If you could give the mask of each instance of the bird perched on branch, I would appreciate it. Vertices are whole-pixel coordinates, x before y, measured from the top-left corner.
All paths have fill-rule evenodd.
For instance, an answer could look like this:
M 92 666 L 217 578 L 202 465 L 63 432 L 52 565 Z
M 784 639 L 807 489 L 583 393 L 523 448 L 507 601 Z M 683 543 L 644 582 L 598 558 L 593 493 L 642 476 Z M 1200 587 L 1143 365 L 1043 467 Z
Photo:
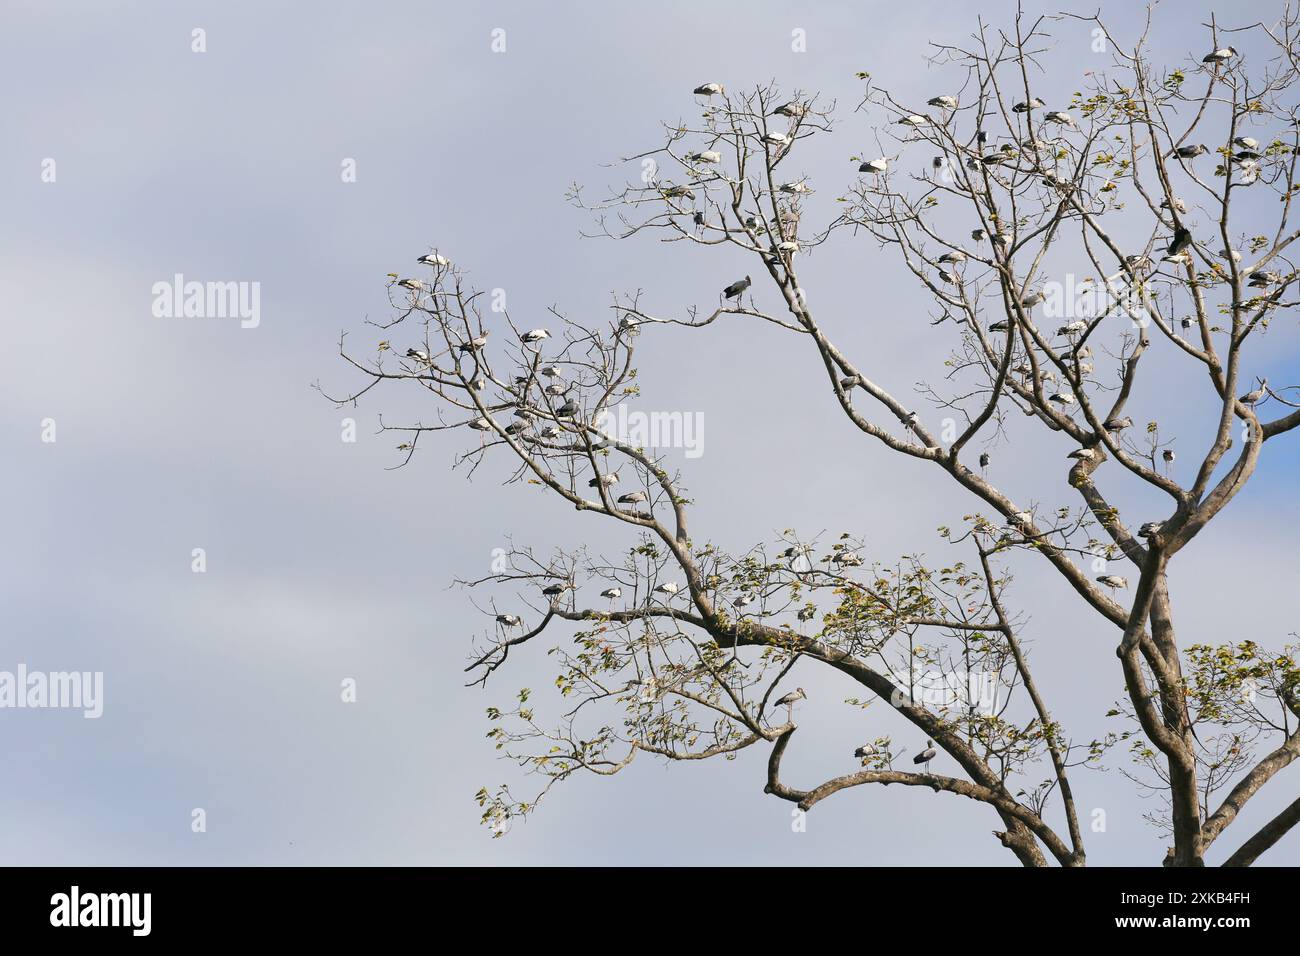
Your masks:
M 803 688 L 799 687 L 794 691 L 788 693 L 773 703 L 775 707 L 785 706 L 788 710 L 792 712 L 793 705 L 798 701 L 806 699 L 807 696 Z
M 1259 387 L 1241 396 L 1238 400 L 1244 404 L 1253 407 L 1258 404 L 1267 393 L 1267 378 L 1257 380 Z
M 1192 244 L 1192 237 L 1190 232 L 1186 227 L 1179 226 L 1176 230 L 1173 238 L 1167 249 L 1168 256 L 1175 256 L 1180 254 Z
M 722 296 L 726 299 L 737 299 L 751 286 L 752 282 L 751 277 L 747 275 L 743 279 L 732 283 L 724 288 Z
M 937 750 L 933 745 L 933 739 L 927 739 L 927 748 L 918 754 L 913 759 L 914 765 L 925 766 L 929 764 L 937 754 Z
M 711 150 L 691 153 L 686 156 L 687 160 L 691 162 L 707 164 L 716 164 L 721 162 L 722 157 L 720 152 Z

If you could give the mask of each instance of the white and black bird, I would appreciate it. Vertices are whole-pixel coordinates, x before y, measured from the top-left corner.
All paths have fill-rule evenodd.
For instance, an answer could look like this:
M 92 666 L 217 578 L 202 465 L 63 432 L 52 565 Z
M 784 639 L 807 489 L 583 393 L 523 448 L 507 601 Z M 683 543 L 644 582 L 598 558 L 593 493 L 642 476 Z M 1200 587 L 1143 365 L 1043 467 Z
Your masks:
M 857 169 L 861 173 L 884 174 L 888 169 L 888 161 L 883 157 L 863 162 Z
M 618 472 L 616 471 L 600 476 L 594 477 L 588 481 L 588 487 L 595 488 L 601 486 L 608 488 L 617 483 L 620 479 Z
M 967 259 L 967 254 L 960 250 L 954 250 L 941 255 L 936 261 L 940 263 L 957 264 L 964 263 Z
M 806 111 L 806 107 L 796 101 L 792 101 L 781 105 L 776 108 L 771 115 L 776 115 L 791 118 L 797 118 L 803 115 Z
M 710 82 L 701 85 L 693 90 L 693 95 L 710 97 L 714 95 L 724 94 L 725 90 L 722 84 L 714 82 Z
M 896 121 L 897 124 L 915 128 L 930 125 L 931 121 L 928 117 L 917 114 L 912 114 Z
M 417 259 L 417 263 L 433 267 L 444 267 L 450 264 L 449 260 L 438 254 L 432 252 L 421 256 Z
M 792 711 L 793 705 L 799 701 L 807 698 L 806 692 L 800 687 L 795 690 L 786 694 L 774 702 L 774 707 L 786 706 L 788 710 Z
M 951 110 L 957 108 L 958 102 L 954 96 L 948 95 L 940 95 L 931 98 L 927 101 L 927 105 L 939 108 Z
M 1096 452 L 1090 448 L 1080 448 L 1068 453 L 1066 457 L 1072 459 L 1083 461 L 1092 461 L 1096 456 Z
M 1233 46 L 1214 50 L 1203 57 L 1202 62 L 1207 64 L 1220 65 L 1228 63 L 1230 60 L 1237 56 L 1237 52 Z
M 913 759 L 914 765 L 923 766 L 928 765 L 934 758 L 937 754 L 937 749 L 934 747 L 932 739 L 927 739 L 927 748 L 916 755 Z
M 1239 397 L 1239 401 L 1244 404 L 1253 407 L 1259 403 L 1267 394 L 1267 378 L 1257 380 L 1259 387 Z
M 553 439 L 559 437 L 561 431 L 557 425 L 546 425 L 539 431 L 539 436 L 544 439 Z
M 732 283 L 725 287 L 723 291 L 723 297 L 726 299 L 739 298 L 752 284 L 752 280 L 750 276 L 746 275 L 743 279 Z
M 657 585 L 654 589 L 655 592 L 670 596 L 677 594 L 680 589 L 679 585 L 674 582 L 667 582 Z
M 1078 126 L 1075 120 L 1069 113 L 1062 111 L 1052 111 L 1044 114 L 1044 120 L 1066 126 L 1073 127 Z
M 510 614 L 500 614 L 496 616 L 496 622 L 505 627 L 519 627 L 522 623 L 522 618 L 516 615 Z
M 580 409 L 576 400 L 570 399 L 558 408 L 555 413 L 557 417 L 564 418 L 571 418 L 577 415 Z
M 542 341 L 550 336 L 549 331 L 543 328 L 539 328 L 530 330 L 520 335 L 520 340 L 525 344 L 534 344 Z
M 1116 575 L 1102 575 L 1096 578 L 1096 580 L 1106 586 L 1113 589 L 1125 589 L 1129 586 L 1126 578 Z
M 1034 109 L 1042 108 L 1046 104 L 1039 98 L 1035 97 L 1026 102 L 1018 102 L 1014 104 L 1012 108 L 1013 112 L 1020 113 L 1030 112 Z
M 1105 430 L 1109 432 L 1117 432 L 1132 427 L 1133 421 L 1131 417 L 1126 416 L 1122 418 L 1110 418 L 1104 424 Z
M 1166 209 L 1172 208 L 1180 214 L 1186 214 L 1188 208 L 1185 202 L 1181 198 L 1175 197 L 1171 201 L 1167 198 L 1162 200 L 1160 206 Z
M 1175 155 L 1182 159 L 1194 159 L 1208 152 L 1208 148 L 1202 144 L 1196 144 L 1177 147 L 1171 151 L 1171 155 Z
M 420 280 L 411 278 L 404 278 L 399 280 L 396 284 L 400 287 L 416 293 L 420 292 L 423 288 L 423 284 Z
M 611 587 L 601 591 L 600 596 L 609 600 L 611 603 L 622 596 L 622 592 L 620 588 L 616 587 Z
M 1168 464 L 1174 462 L 1176 456 L 1174 451 L 1170 449 L 1165 449 L 1162 453 L 1163 461 Z
M 869 757 L 877 755 L 878 751 L 877 747 L 873 744 L 866 744 L 855 749 L 853 756 L 862 759 Z
M 480 417 L 468 423 L 468 427 L 474 430 L 483 431 L 490 431 L 493 427 L 493 423 L 488 419 L 484 417 Z
M 567 583 L 557 583 L 549 585 L 542 589 L 542 594 L 554 600 L 563 595 L 565 591 L 570 589 L 571 585 Z
M 425 363 L 429 363 L 429 356 L 427 352 L 423 350 L 412 348 L 407 348 L 406 357 Z
M 1175 256 L 1181 253 L 1189 247 L 1192 243 L 1192 237 L 1190 231 L 1184 227 L 1180 226 L 1176 229 L 1173 238 L 1167 248 L 1167 256 Z
M 703 164 L 716 164 L 721 162 L 723 156 L 717 151 L 707 150 L 688 154 L 686 158 L 691 162 Z
M 803 194 L 812 191 L 806 182 L 802 181 L 782 183 L 778 187 L 778 191 L 788 194 Z
M 1244 136 L 1234 138 L 1233 144 L 1243 149 L 1253 151 L 1258 149 L 1259 145 L 1259 141 L 1252 137 Z
M 1140 537 L 1149 538 L 1157 534 L 1162 526 L 1162 522 L 1157 521 L 1145 522 L 1140 527 L 1138 533 Z
M 459 344 L 456 349 L 462 353 L 471 353 L 486 347 L 490 333 L 489 331 L 485 331 L 468 342 Z
M 760 140 L 766 145 L 779 147 L 789 145 L 792 141 L 791 135 L 772 132 L 767 132 Z
M 983 241 L 987 238 L 987 234 L 985 230 L 981 228 L 977 228 L 971 231 L 971 237 L 974 241 L 979 242 Z
M 1074 394 L 1067 392 L 1056 392 L 1049 396 L 1049 400 L 1057 403 L 1061 405 L 1066 406 L 1074 404 L 1076 400 Z
M 642 491 L 635 491 L 619 496 L 616 502 L 620 504 L 629 504 L 633 505 L 643 503 L 647 501 L 648 497 L 646 493 Z
M 986 452 L 980 455 L 978 460 L 980 469 L 985 469 L 990 465 L 990 454 Z
M 806 622 L 812 620 L 816 615 L 816 609 L 812 607 L 803 607 L 796 614 L 796 618 L 801 622 Z

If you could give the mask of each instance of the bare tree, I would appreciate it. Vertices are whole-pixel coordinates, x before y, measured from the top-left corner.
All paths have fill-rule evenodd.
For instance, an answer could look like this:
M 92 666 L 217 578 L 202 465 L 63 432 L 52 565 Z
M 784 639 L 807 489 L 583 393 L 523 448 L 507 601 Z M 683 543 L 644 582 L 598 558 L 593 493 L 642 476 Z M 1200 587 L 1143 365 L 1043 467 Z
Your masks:
M 614 239 L 640 236 L 744 251 L 755 264 L 711 305 L 668 318 L 643 311 L 639 294 L 616 299 L 612 323 L 587 325 L 554 313 L 556 332 L 517 328 L 507 312 L 486 315 L 464 272 L 434 253 L 429 277 L 392 284 L 390 330 L 418 329 L 419 340 L 394 361 L 388 340 L 372 358 L 343 355 L 368 381 L 347 403 L 382 384 L 408 382 L 437 398 L 438 422 L 392 425 L 408 463 L 427 432 L 471 428 L 479 434 L 459 460 L 473 471 L 490 456 L 510 463 L 510 481 L 536 484 L 584 512 L 627 527 L 630 548 L 621 556 L 515 549 L 507 570 L 466 584 L 506 589 L 511 606 L 484 605 L 497 624 L 469 661 L 470 683 L 482 685 L 519 649 L 559 625 L 575 625 L 574 643 L 554 648 L 566 713 L 545 721 L 524 690 L 511 708 L 489 710 L 497 748 L 543 781 L 525 800 L 503 787 L 479 792 L 485 822 L 500 832 L 573 773 L 617 774 L 642 751 L 675 762 L 728 757 L 755 745 L 768 747 L 767 792 L 807 810 L 838 791 L 874 783 L 924 787 L 985 802 L 1002 821 L 995 835 L 1024 865 L 1083 865 L 1086 851 L 1069 772 L 1100 767 L 1109 749 L 1127 740 L 1134 782 L 1154 798 L 1151 819 L 1173 835 L 1165 865 L 1198 866 L 1252 796 L 1300 754 L 1300 674 L 1293 647 L 1179 645 L 1167 580 L 1175 558 L 1248 484 L 1266 444 L 1300 425 L 1295 389 L 1251 378 L 1247 349 L 1296 303 L 1295 224 L 1299 15 L 1289 6 L 1274 25 L 1206 26 L 1205 57 L 1163 68 L 1150 61 L 1147 33 L 1125 48 L 1097 17 L 1018 18 L 1006 31 L 981 25 L 964 45 L 935 44 L 931 62 L 950 85 L 925 104 L 903 103 L 868 75 L 858 111 L 872 124 L 879 154 L 853 158 L 859 172 L 821 227 L 809 221 L 826 208 L 794 166 L 805 142 L 832 132 L 832 105 L 769 85 L 736 95 L 711 82 L 695 91 L 699 122 L 666 126 L 662 144 L 627 158 L 643 175 L 597 203 L 572 195 Z M 858 431 L 885 448 L 942 470 L 983 509 L 944 534 L 964 558 L 931 569 L 918 557 L 865 562 L 859 539 L 805 540 L 793 531 L 736 556 L 697 538 L 682 483 L 644 443 L 608 433 L 608 415 L 635 395 L 638 339 L 659 326 L 699 327 L 723 320 L 773 323 L 820 357 L 830 397 Z M 871 368 L 837 346 L 815 315 L 796 264 L 817 246 L 844 237 L 872 240 L 932 296 L 934 324 L 946 323 L 955 342 L 940 385 L 922 387 L 923 412 L 889 387 L 890 368 Z M 1053 719 L 1028 666 L 1017 615 L 1004 603 L 1009 563 L 1028 552 L 1049 563 L 1116 635 L 1125 696 L 1109 713 L 1131 718 L 1124 731 L 1080 743 Z M 803 789 L 781 775 L 803 691 L 777 696 L 798 661 L 828 666 L 864 688 L 850 708 L 886 700 L 916 751 L 909 762 L 889 735 L 862 743 L 855 770 Z M 1159 347 L 1179 356 L 1218 409 L 1204 435 L 1183 436 L 1182 449 L 1205 445 L 1192 467 L 1173 467 L 1173 437 L 1134 422 L 1143 357 Z M 989 453 L 1006 440 L 1014 416 L 1073 442 L 1061 485 L 1020 501 L 990 477 Z M 1084 92 L 1050 106 L 1037 97 L 1053 29 L 1086 30 L 1111 52 Z M 1249 865 L 1300 820 L 1299 800 L 1232 851 L 1228 865 Z M 1136 485 L 1168 502 L 1159 520 L 1126 521 L 1117 505 Z M 955 761 L 960 776 L 931 773 L 923 738 Z

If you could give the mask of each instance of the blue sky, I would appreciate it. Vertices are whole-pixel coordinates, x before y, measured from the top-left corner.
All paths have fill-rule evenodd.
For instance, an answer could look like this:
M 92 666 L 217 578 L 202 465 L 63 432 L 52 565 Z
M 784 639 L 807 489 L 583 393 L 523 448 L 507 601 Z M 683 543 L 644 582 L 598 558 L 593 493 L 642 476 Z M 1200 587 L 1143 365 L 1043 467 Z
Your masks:
M 611 290 L 644 289 L 647 308 L 671 314 L 712 299 L 747 264 L 671 246 L 581 240 L 587 219 L 564 202 L 570 182 L 607 183 L 606 163 L 654 144 L 658 126 L 693 111 L 692 86 L 714 79 L 739 88 L 771 80 L 838 100 L 840 129 L 808 163 L 847 182 L 845 158 L 869 143 L 854 72 L 865 69 L 909 99 L 931 94 L 925 44 L 963 39 L 976 25 L 973 5 L 824 3 L 802 11 L 782 3 L 313 5 L 96 2 L 2 2 L 4 231 L 0 231 L 0 433 L 6 453 L 0 488 L 10 505 L 0 571 L 7 585 L 0 668 L 104 670 L 105 716 L 94 722 L 68 711 L 0 711 L 0 743 L 12 765 L 0 797 L 0 860 L 17 863 L 991 863 L 1012 860 L 988 835 L 997 818 L 981 805 L 893 788 L 845 794 L 815 809 L 805 833 L 791 833 L 788 805 L 762 795 L 762 754 L 729 763 L 664 768 L 647 760 L 617 778 L 566 783 L 536 818 L 495 842 L 478 826 L 477 787 L 521 780 L 485 741 L 484 707 L 554 679 L 543 654 L 524 655 L 487 691 L 462 687 L 465 653 L 486 624 L 452 580 L 487 574 L 493 549 L 506 545 L 618 547 L 621 538 L 486 471 L 469 480 L 449 470 L 459 439 L 434 443 L 402 471 L 377 415 L 419 411 L 402 395 L 362 404 L 356 444 L 339 441 L 341 414 L 310 387 L 355 385 L 336 355 L 342 329 L 366 341 L 362 319 L 385 314 L 384 278 L 436 243 L 487 288 L 507 288 L 512 314 L 605 315 Z M 787 527 L 863 532 L 873 558 L 944 548 L 933 532 L 972 508 L 941 476 L 860 440 L 820 391 L 772 384 L 815 380 L 817 365 L 777 330 L 734 326 L 645 339 L 642 382 L 657 407 L 706 412 L 707 454 L 683 465 L 703 534 L 738 550 Z M 1185 642 L 1253 637 L 1279 645 L 1296 626 L 1292 609 L 1258 597 L 1293 589 L 1296 443 L 1277 442 L 1243 498 L 1179 560 L 1173 586 Z M 874 245 L 841 241 L 810 256 L 804 275 L 831 330 L 851 347 L 878 352 L 900 391 L 929 376 L 943 350 L 918 316 L 925 304 Z M 1039 682 L 1080 739 L 1112 728 L 1100 715 L 1121 689 L 1111 630 L 1078 609 L 1048 570 L 1024 560 L 1012 598 L 1028 613 Z M 1082 805 L 1107 809 L 1109 829 L 1088 842 L 1092 863 L 1157 863 L 1165 845 L 1122 775 L 1077 774 Z M 261 325 L 153 317 L 150 288 L 174 275 L 261 283 Z M 864 728 L 844 725 L 833 679 L 810 674 L 806 740 L 787 765 L 803 781 L 842 771 Z M 1171 60 L 1201 52 L 1204 3 L 1160 8 L 1155 47 Z M 1084 27 L 1062 24 L 1045 87 L 1072 90 L 1090 64 Z M 1175 424 L 1200 399 L 1171 364 L 1152 399 Z M 1292 767 L 1233 825 L 1239 838 L 1295 796 Z M 1295 360 L 1295 332 L 1279 328 L 1250 372 L 1282 379 Z M 1277 16 L 1276 3 L 1238 3 L 1233 21 Z M 1137 24 L 1130 4 L 1102 7 L 1121 32 Z M 1294 835 L 1265 862 L 1300 863 Z M 978 13 L 997 23 L 1013 5 L 986 2 Z M 339 702 L 342 679 L 357 680 L 358 703 Z M 208 572 L 191 573 L 192 549 L 206 549 Z M 793 28 L 807 30 L 807 53 L 790 51 Z M 207 811 L 207 833 L 190 832 L 194 807 Z M 57 443 L 39 440 L 45 418 L 57 421 Z M 191 52 L 192 29 L 206 30 L 207 52 Z M 41 182 L 43 159 L 57 161 L 57 182 Z M 494 28 L 506 30 L 507 52 L 490 51 Z M 346 159 L 356 160 L 357 182 L 339 179 Z

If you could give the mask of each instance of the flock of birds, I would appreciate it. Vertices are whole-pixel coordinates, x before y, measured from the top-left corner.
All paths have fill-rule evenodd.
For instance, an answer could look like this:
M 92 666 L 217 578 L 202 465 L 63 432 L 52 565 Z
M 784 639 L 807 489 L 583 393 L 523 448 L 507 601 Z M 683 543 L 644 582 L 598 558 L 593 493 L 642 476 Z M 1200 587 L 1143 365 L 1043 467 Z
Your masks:
M 1244 135 L 1233 140 L 1239 151 L 1230 158 L 1248 174 L 1258 175 L 1259 142 Z M 1189 261 L 1186 252 L 1194 240 L 1189 230 L 1179 224 L 1162 260 L 1177 265 Z M 723 300 L 739 300 L 752 285 L 752 277 L 747 275 L 722 289 Z M 1230 62 L 1238 53 L 1233 47 L 1228 47 L 1207 53 L 1202 63 L 1218 66 Z M 1183 160 L 1193 160 L 1209 151 L 1203 144 L 1174 147 L 1169 154 Z M 968 162 L 993 166 L 1012 160 L 1014 148 L 1001 147 L 998 152 Z M 1252 408 L 1268 395 L 1267 379 L 1259 379 L 1259 387 L 1239 397 L 1242 403 Z M 792 716 L 794 704 L 808 698 L 801 686 L 776 700 L 774 707 L 785 707 Z M 1281 280 L 1277 273 L 1262 271 L 1248 274 L 1250 285 L 1261 288 Z M 881 175 L 888 171 L 888 160 L 883 157 L 860 163 L 859 172 Z M 1043 114 L 1044 121 L 1074 128 L 1078 123 L 1065 111 L 1049 111 Z M 554 603 L 575 586 L 567 582 L 548 585 L 541 592 Z M 926 766 L 938 755 L 932 739 L 927 739 L 926 748 L 912 758 L 915 765 Z M 941 266 L 958 266 L 969 258 L 965 252 L 953 249 L 936 260 Z M 1103 574 L 1095 579 L 1111 589 L 1126 589 L 1130 583 L 1121 575 Z M 519 338 L 524 345 L 536 345 L 550 336 L 548 330 L 539 328 L 523 333 Z M 946 110 L 955 110 L 959 104 L 954 96 L 941 95 L 931 98 L 927 105 Z M 498 613 L 495 621 L 505 628 L 521 628 L 524 620 L 516 614 Z M 692 162 L 711 164 L 721 162 L 721 155 L 713 150 L 689 154 Z M 694 89 L 696 95 L 710 97 L 726 92 L 722 84 L 710 82 Z M 618 471 L 590 479 L 589 487 L 610 487 L 619 481 Z M 444 269 L 450 262 L 435 252 L 419 257 L 420 264 Z M 900 125 L 917 128 L 931 124 L 931 118 L 917 114 L 898 119 Z M 792 102 L 778 107 L 773 114 L 796 118 L 807 108 Z M 1024 113 L 1046 106 L 1040 98 L 1014 103 L 1013 112 Z M 680 586 L 674 582 L 662 582 L 652 591 L 668 599 L 680 592 Z M 1132 426 L 1132 419 L 1127 417 L 1105 421 L 1105 430 L 1116 433 Z M 1032 290 L 1020 299 L 1022 307 L 1029 310 L 1044 300 L 1042 293 Z M 1032 529 L 1033 515 L 1027 511 L 1013 514 L 1012 521 L 1026 531 Z M 647 501 L 645 492 L 635 491 L 618 497 L 619 504 L 638 504 Z M 420 279 L 399 279 L 396 284 L 418 295 L 425 288 Z M 1163 523 L 1152 521 L 1141 525 L 1138 536 L 1149 538 L 1158 534 Z M 1093 460 L 1096 453 L 1091 448 L 1079 448 L 1066 456 L 1081 462 Z M 787 146 L 791 140 L 787 134 L 769 133 L 763 139 L 768 145 Z M 467 352 L 479 349 L 486 345 L 487 332 L 460 347 Z M 612 604 L 624 594 L 620 587 L 608 587 L 599 593 Z M 1067 392 L 1055 392 L 1049 399 L 1063 405 L 1074 404 L 1074 396 Z M 1086 328 L 1086 323 L 1072 323 L 1059 329 L 1057 334 L 1074 335 Z M 428 364 L 430 357 L 424 350 L 410 348 L 406 357 Z M 782 184 L 780 191 L 797 194 L 807 191 L 806 183 Z M 856 748 L 854 756 L 862 759 L 878 753 L 874 744 Z M 556 412 L 561 418 L 577 414 L 576 403 L 567 402 Z M 470 428 L 489 431 L 493 424 L 482 417 L 469 423 Z M 1125 264 L 1132 268 L 1143 266 L 1145 257 L 1128 257 Z M 666 191 L 693 198 L 688 187 L 676 186 Z M 975 242 L 990 238 L 982 228 L 971 232 Z M 1175 452 L 1166 448 L 1161 454 L 1166 463 L 1174 462 Z M 994 244 L 1006 244 L 1010 237 L 1000 233 L 992 236 Z M 990 325 L 990 331 L 1010 331 L 1007 322 Z M 987 451 L 978 458 L 982 470 L 991 463 Z M 814 613 L 806 607 L 799 612 L 800 621 L 808 620 Z M 1171 207 L 1184 214 L 1186 205 L 1176 198 Z M 741 609 L 753 599 L 742 596 L 733 603 Z M 554 377 L 560 373 L 556 365 L 542 371 Z M 987 141 L 982 131 L 976 135 L 981 145 Z M 857 384 L 857 379 L 850 376 L 845 387 Z M 954 274 L 942 269 L 941 274 L 951 280 Z M 1234 259 L 1240 261 L 1240 253 L 1231 252 Z M 562 385 L 553 393 L 564 394 Z

